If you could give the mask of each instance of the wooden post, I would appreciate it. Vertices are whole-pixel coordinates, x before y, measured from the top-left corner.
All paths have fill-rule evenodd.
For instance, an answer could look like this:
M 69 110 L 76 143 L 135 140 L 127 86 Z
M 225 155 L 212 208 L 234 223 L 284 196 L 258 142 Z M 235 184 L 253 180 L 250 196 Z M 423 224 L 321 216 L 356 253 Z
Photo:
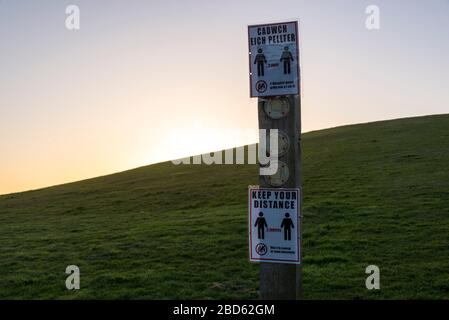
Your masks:
M 260 129 L 278 129 L 280 134 L 282 132 L 288 136 L 290 143 L 289 151 L 278 159 L 287 163 L 289 171 L 289 178 L 285 184 L 280 187 L 291 188 L 301 188 L 301 103 L 299 95 L 291 95 L 281 98 L 259 98 L 258 103 L 258 116 Z M 302 298 L 302 242 L 300 238 L 300 257 L 301 265 L 273 263 L 260 263 L 260 291 L 261 299 L 268 300 L 292 300 Z M 279 119 L 273 119 L 268 116 L 264 109 L 264 103 L 270 99 L 286 99 L 289 103 L 289 111 L 285 116 Z M 259 176 L 259 182 L 261 187 L 274 187 L 269 184 L 264 176 Z M 298 237 L 301 237 L 302 231 L 301 226 L 302 218 L 300 215 Z

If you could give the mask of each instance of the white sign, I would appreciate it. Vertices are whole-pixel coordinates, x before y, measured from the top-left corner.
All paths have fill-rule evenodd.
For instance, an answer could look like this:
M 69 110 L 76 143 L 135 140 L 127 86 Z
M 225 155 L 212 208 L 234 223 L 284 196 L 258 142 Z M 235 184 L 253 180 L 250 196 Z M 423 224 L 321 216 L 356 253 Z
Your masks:
M 248 26 L 249 59 L 250 71 L 250 97 L 256 97 L 290 95 L 299 95 L 299 58 L 298 35 L 298 23 L 295 21 L 280 23 Z
M 249 237 L 250 261 L 256 261 L 282 263 L 300 264 L 300 242 L 299 238 L 300 232 L 299 212 L 300 208 L 300 190 L 295 188 L 262 188 L 249 186 Z

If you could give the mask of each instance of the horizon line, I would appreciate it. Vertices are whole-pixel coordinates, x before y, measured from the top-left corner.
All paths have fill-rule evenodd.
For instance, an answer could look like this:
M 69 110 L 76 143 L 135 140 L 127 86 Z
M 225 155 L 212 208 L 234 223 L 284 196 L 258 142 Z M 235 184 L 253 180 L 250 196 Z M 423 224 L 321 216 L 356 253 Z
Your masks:
M 90 180 L 117 174 L 123 173 L 129 171 L 135 170 L 146 167 L 165 163 L 176 160 L 193 157 L 199 155 L 191 155 L 187 156 L 174 159 L 166 159 L 168 160 L 154 162 L 120 171 L 113 172 L 102 175 L 87 178 L 73 181 L 66 182 L 58 184 L 51 185 L 39 187 L 32 189 L 25 190 L 12 192 L 3 194 L 0 194 L 0 197 L 9 196 L 24 193 L 38 191 L 42 190 L 66 185 Z M 358 123 L 346 124 L 303 132 L 302 131 L 301 135 L 313 133 L 317 132 L 352 126 L 362 125 L 374 123 L 386 122 L 398 120 L 403 120 L 407 119 L 449 115 L 449 113 L 439 113 L 437 114 L 431 114 L 411 116 L 378 120 L 363 122 Z M 219 152 L 236 148 L 250 146 L 259 142 L 255 142 L 253 143 L 239 146 L 235 146 L 229 149 L 225 149 L 212 151 L 204 153 L 205 154 Z

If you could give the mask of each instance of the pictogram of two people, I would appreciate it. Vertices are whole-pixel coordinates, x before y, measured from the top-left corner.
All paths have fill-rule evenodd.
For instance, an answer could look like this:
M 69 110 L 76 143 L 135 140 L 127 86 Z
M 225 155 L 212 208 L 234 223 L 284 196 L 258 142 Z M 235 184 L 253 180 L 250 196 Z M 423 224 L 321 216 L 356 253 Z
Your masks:
M 280 228 L 284 230 L 284 240 L 289 241 L 291 240 L 291 229 L 294 229 L 294 225 L 289 213 L 285 213 L 285 217 L 282 221 Z M 259 216 L 256 220 L 254 226 L 258 228 L 258 239 L 264 239 L 265 233 L 265 228 L 268 228 L 268 226 L 265 218 L 263 212 L 259 212 Z
M 283 68 L 284 74 L 290 74 L 291 72 L 291 62 L 294 61 L 292 53 L 290 51 L 288 46 L 287 45 L 284 49 L 280 58 L 280 61 L 283 62 Z M 267 64 L 267 61 L 262 49 L 260 47 L 256 56 L 254 60 L 254 64 L 257 64 L 257 71 L 258 77 L 262 77 L 264 76 L 264 72 L 265 64 Z

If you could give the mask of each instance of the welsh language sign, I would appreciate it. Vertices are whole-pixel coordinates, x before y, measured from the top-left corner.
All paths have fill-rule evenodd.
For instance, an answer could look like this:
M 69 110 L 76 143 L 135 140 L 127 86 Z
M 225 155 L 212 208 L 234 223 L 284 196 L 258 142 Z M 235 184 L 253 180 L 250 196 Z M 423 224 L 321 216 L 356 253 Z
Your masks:
M 290 95 L 299 95 L 299 58 L 298 35 L 298 24 L 295 20 L 294 22 L 289 22 L 248 26 L 249 59 L 250 77 L 250 97 L 256 97 Z

